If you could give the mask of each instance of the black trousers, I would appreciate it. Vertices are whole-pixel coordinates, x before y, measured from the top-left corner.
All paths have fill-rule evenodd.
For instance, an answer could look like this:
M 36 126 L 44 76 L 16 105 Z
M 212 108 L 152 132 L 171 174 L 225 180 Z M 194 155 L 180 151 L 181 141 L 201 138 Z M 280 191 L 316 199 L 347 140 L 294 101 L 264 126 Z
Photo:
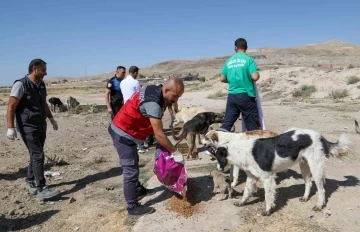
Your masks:
M 46 138 L 46 132 L 39 132 L 37 133 L 29 133 L 21 134 L 21 136 L 29 152 L 30 156 L 30 160 L 27 173 L 26 180 L 27 181 L 35 181 L 37 187 L 42 187 L 46 185 L 46 180 L 44 174 L 44 146 Z
M 243 120 L 247 131 L 256 130 L 260 129 L 261 127 L 258 115 L 257 105 L 256 104 L 256 100 L 254 97 L 250 97 L 245 93 L 238 94 L 229 94 L 227 100 L 225 116 L 224 121 L 221 127 L 223 129 L 230 131 L 232 127 L 241 114 Z
M 119 111 L 123 105 L 123 104 L 110 103 L 112 110 L 111 118 L 112 120 Z

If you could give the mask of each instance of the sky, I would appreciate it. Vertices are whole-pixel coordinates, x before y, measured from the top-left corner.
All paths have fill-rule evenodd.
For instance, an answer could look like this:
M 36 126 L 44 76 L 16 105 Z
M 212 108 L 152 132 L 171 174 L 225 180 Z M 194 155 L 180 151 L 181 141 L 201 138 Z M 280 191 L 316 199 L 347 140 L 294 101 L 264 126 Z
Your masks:
M 276 0 L 272 1 L 263 0 L 253 1 L 225 0 L 183 0 L 179 1 L 149 0 L 128 1 L 124 0 L 77 0 L 37 1 L 14 0 L 0 2 L 0 85 L 10 85 L 15 80 L 24 76 L 27 72 L 30 61 L 36 57 L 47 61 L 48 77 L 69 76 L 85 76 L 85 70 L 88 76 L 115 71 L 117 65 L 145 67 L 164 61 L 174 59 L 196 59 L 233 54 L 234 41 L 241 36 L 248 41 L 249 49 L 264 47 L 286 47 L 323 42 L 336 39 L 360 45 L 360 1 L 309 0 L 297 1 Z

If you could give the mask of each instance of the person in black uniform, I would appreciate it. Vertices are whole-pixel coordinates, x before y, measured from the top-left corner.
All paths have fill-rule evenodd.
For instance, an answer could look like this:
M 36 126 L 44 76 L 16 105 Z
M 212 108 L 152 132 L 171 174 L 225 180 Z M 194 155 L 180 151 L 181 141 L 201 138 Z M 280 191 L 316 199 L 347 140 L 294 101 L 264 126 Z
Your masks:
M 105 93 L 105 100 L 109 114 L 111 114 L 111 119 L 113 119 L 116 114 L 121 108 L 123 105 L 123 98 L 122 93 L 120 87 L 120 82 L 124 79 L 126 72 L 126 68 L 122 66 L 118 66 L 116 70 L 116 72 L 115 76 L 108 80 Z

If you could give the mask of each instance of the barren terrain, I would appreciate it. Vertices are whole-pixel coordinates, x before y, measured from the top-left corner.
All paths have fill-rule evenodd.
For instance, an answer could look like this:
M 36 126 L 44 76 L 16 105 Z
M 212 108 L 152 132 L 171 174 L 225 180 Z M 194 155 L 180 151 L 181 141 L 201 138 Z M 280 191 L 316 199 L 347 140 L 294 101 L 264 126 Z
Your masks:
M 198 146 L 201 160 L 186 161 L 186 166 L 192 182 L 196 184 L 196 195 L 194 200 L 200 210 L 187 218 L 168 209 L 169 199 L 173 196 L 157 180 L 152 171 L 154 155 L 154 149 L 140 156 L 141 170 L 140 179 L 149 187 L 155 188 L 158 192 L 153 196 L 142 199 L 142 203 L 155 207 L 156 213 L 135 219 L 127 217 L 123 195 L 122 172 L 117 155 L 107 130 L 111 117 L 104 111 L 92 114 L 87 111 L 89 104 L 104 105 L 104 83 L 95 83 L 73 82 L 48 87 L 49 97 L 56 96 L 65 102 L 68 95 L 78 99 L 82 106 L 77 112 L 54 113 L 60 129 L 54 132 L 49 126 L 45 148 L 45 154 L 51 158 L 58 157 L 52 164 L 47 157 L 47 170 L 60 172 L 60 176 L 47 177 L 48 184 L 62 191 L 60 198 L 42 203 L 32 196 L 28 196 L 24 188 L 24 181 L 29 155 L 22 141 L 11 141 L 6 138 L 6 106 L 9 90 L 1 88 L 0 95 L 0 166 L 0 231 L 128 231 L 242 231 L 360 231 L 360 203 L 359 198 L 360 184 L 360 135 L 355 133 L 354 119 L 360 120 L 360 68 L 347 68 L 348 62 L 343 69 L 309 65 L 284 67 L 280 66 L 268 67 L 260 72 L 261 78 L 257 85 L 261 96 L 266 128 L 280 133 L 291 127 L 307 128 L 319 131 L 330 141 L 335 142 L 342 133 L 346 133 L 353 142 L 353 153 L 341 161 L 329 158 L 326 169 L 326 185 L 327 207 L 321 212 L 313 212 L 312 208 L 317 200 L 315 184 L 312 189 L 310 201 L 303 203 L 298 200 L 303 194 L 305 187 L 298 166 L 278 174 L 276 210 L 270 217 L 259 216 L 265 206 L 263 184 L 258 182 L 259 192 L 244 206 L 239 208 L 232 205 L 241 196 L 244 188 L 245 174 L 241 174 L 240 183 L 236 188 L 236 198 L 218 202 L 211 194 L 213 185 L 208 173 L 217 166 L 204 152 L 202 147 Z M 211 111 L 224 111 L 226 102 L 226 84 L 219 83 L 215 74 L 219 73 L 221 65 L 206 77 L 206 82 L 186 82 L 186 93 L 179 99 L 180 106 L 202 106 Z M 169 115 L 167 111 L 164 118 L 164 129 L 168 133 Z M 359 59 L 356 48 L 353 52 L 347 56 Z M 239 131 L 242 122 L 238 121 L 235 128 Z M 317 56 L 312 50 L 310 55 Z

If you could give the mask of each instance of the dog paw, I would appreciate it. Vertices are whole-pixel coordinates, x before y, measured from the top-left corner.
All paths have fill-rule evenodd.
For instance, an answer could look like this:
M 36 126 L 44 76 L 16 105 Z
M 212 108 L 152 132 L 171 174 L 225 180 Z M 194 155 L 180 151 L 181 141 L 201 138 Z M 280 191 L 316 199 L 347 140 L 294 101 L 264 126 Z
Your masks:
M 216 201 L 222 201 L 226 199 L 224 197 L 220 197 L 216 199 L 218 200 Z
M 263 216 L 270 216 L 271 214 L 271 212 L 269 211 L 264 211 L 260 214 Z
M 307 202 L 308 200 L 308 199 L 304 197 L 300 197 L 299 200 L 301 202 Z
M 234 206 L 239 207 L 241 207 L 245 205 L 245 203 L 240 202 L 236 202 L 235 201 Z
M 316 211 L 320 211 L 326 206 L 324 205 L 320 206 L 321 207 L 317 206 L 313 207 L 313 209 L 311 210 Z

